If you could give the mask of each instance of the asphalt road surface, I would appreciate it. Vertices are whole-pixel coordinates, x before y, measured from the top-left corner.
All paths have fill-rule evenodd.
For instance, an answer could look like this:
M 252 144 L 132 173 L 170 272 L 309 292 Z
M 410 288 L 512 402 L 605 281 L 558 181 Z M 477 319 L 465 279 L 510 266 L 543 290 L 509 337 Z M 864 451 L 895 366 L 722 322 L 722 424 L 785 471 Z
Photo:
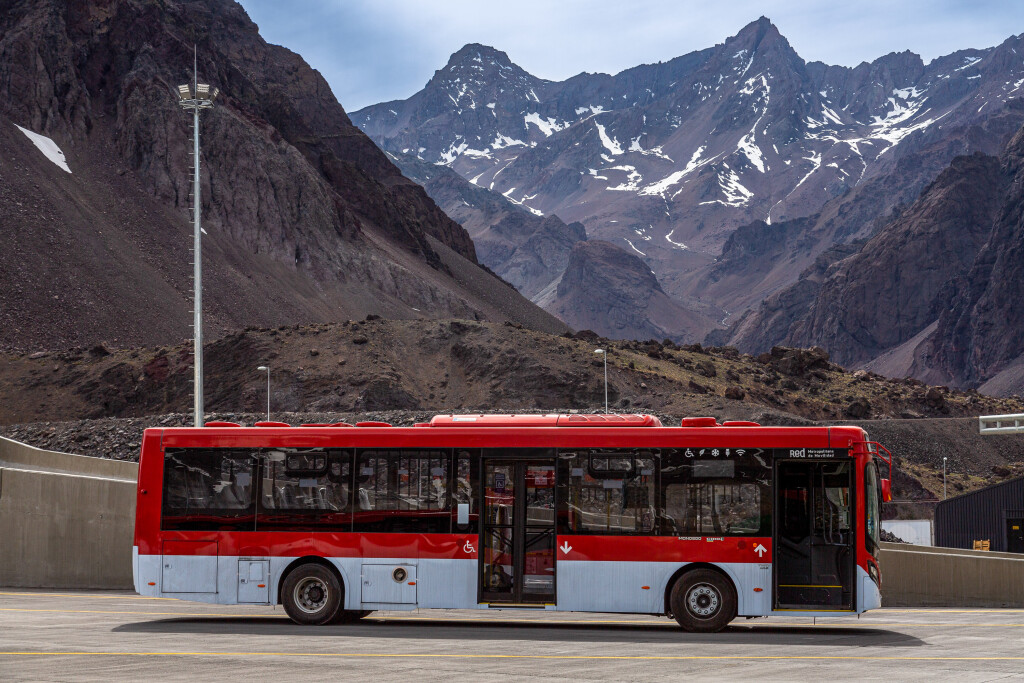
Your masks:
M 632 615 L 559 613 L 530 611 L 457 611 L 377 612 L 356 624 L 302 628 L 291 623 L 280 608 L 207 605 L 139 596 L 126 592 L 0 590 L 0 680 L 258 680 L 299 681 L 327 679 L 386 681 L 507 681 L 534 677 L 551 679 L 675 681 L 685 677 L 761 680 L 887 679 L 891 681 L 953 679 L 959 682 L 1024 678 L 1024 610 L 960 609 L 881 609 L 860 617 L 817 619 L 790 617 L 736 621 L 725 633 L 700 635 L 684 633 L 670 619 Z

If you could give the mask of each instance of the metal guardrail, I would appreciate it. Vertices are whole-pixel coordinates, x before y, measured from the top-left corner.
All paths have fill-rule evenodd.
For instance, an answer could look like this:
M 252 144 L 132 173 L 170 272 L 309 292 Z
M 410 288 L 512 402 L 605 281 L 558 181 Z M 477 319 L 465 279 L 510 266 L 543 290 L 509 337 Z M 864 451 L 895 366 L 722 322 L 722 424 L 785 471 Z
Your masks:
M 984 435 L 1024 433 L 1024 414 L 1006 414 L 1002 415 L 979 416 L 979 424 L 980 434 Z

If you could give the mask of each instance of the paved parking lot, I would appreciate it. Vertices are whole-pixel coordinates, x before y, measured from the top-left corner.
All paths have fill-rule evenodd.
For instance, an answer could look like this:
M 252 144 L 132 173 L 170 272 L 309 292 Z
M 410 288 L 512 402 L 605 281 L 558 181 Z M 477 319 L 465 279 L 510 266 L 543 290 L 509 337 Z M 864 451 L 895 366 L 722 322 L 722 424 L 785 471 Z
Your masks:
M 848 679 L 885 678 L 895 681 L 940 677 L 969 682 L 1024 677 L 1024 610 L 880 610 L 855 619 L 776 618 L 738 621 L 726 632 L 710 635 L 686 634 L 669 619 L 629 615 L 454 611 L 381 612 L 352 625 L 301 627 L 292 624 L 280 608 L 228 607 L 140 597 L 126 592 L 64 592 L 0 589 L 0 678 L 5 680 L 222 679 L 229 676 L 249 680 L 371 679 L 375 682 L 432 679 L 485 681 L 537 677 L 591 680 L 677 680 L 685 675 L 731 679 L 810 679 L 814 676 Z

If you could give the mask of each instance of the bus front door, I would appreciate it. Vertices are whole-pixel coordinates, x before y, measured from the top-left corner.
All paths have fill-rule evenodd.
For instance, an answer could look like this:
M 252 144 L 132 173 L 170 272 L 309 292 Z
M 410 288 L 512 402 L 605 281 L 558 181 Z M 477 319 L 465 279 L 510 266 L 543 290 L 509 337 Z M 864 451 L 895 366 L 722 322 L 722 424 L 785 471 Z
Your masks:
M 833 611 L 849 611 L 854 609 L 853 576 L 855 561 L 853 500 L 852 495 L 852 463 L 848 461 L 799 461 L 783 460 L 776 463 L 776 488 L 774 562 L 774 608 L 781 610 Z
M 497 605 L 525 605 L 538 606 L 554 602 L 555 570 L 555 466 L 553 458 L 540 460 L 485 459 L 483 465 L 484 503 L 480 560 L 480 601 Z

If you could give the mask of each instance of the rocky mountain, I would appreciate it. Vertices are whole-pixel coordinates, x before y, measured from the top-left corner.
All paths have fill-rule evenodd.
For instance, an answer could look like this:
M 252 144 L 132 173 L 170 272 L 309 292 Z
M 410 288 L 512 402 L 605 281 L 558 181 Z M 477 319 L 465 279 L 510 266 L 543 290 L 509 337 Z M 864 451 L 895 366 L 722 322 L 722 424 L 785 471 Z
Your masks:
M 979 152 L 995 155 L 1024 121 L 1024 111 L 1013 103 L 1024 94 L 1024 35 L 1012 37 L 995 48 L 962 50 L 927 63 L 910 52 L 887 55 L 852 68 L 803 61 L 768 19 L 761 18 L 721 44 L 662 63 L 637 66 L 615 75 L 583 73 L 558 83 L 537 78 L 517 66 L 501 51 L 479 44 L 466 45 L 417 93 L 405 100 L 382 103 L 354 112 L 352 121 L 386 150 L 445 165 L 478 186 L 496 192 L 535 213 L 583 222 L 590 238 L 608 241 L 644 259 L 669 297 L 681 302 L 697 300 L 728 322 L 790 284 L 832 245 L 871 237 L 892 210 L 911 202 L 955 156 Z M 781 244 L 753 272 L 725 270 L 716 262 L 736 230 L 759 222 L 764 238 Z
M 903 510 L 918 519 L 941 490 L 943 457 L 948 457 L 950 490 L 962 492 L 1024 473 L 1024 445 L 1019 438 L 979 436 L 975 414 L 1024 411 L 1022 402 L 924 385 L 919 381 L 887 379 L 871 372 L 846 372 L 819 349 L 778 348 L 754 358 L 732 349 L 601 339 L 590 333 L 554 336 L 515 326 L 455 321 L 366 320 L 360 322 L 243 330 L 206 345 L 209 418 L 250 424 L 265 418 L 266 382 L 253 368 L 264 362 L 273 366 L 272 418 L 293 424 L 375 420 L 410 426 L 441 412 L 508 412 L 561 411 L 598 412 L 603 406 L 602 359 L 592 353 L 596 344 L 608 350 L 608 396 L 614 411 L 655 413 L 669 426 L 684 416 L 713 415 L 720 419 L 754 420 L 769 425 L 854 421 L 897 454 L 894 487 L 897 499 L 919 501 Z M 144 427 L 190 425 L 190 346 L 183 344 L 169 347 L 26 354 L 0 353 L 0 434 L 41 447 L 104 457 L 137 459 Z M 899 505 L 886 508 L 896 515 Z
M 954 278 L 945 290 L 945 305 L 940 307 L 935 331 L 927 341 L 911 373 L 922 376 L 947 377 L 958 386 L 976 386 L 987 392 L 1004 395 L 1024 392 L 1024 311 L 1017 305 L 1024 293 L 1024 192 L 1024 128 L 1015 137 L 1002 156 L 1000 171 L 1005 191 L 995 212 L 992 229 L 967 272 Z
M 1020 401 L 925 385 L 917 380 L 888 379 L 869 372 L 847 372 L 820 349 L 777 348 L 756 357 L 738 353 L 735 348 L 608 340 L 588 331 L 554 336 L 517 325 L 457 321 L 372 319 L 339 323 L 240 330 L 206 345 L 207 407 L 212 412 L 258 412 L 266 407 L 266 380 L 253 368 L 264 363 L 273 367 L 272 411 L 345 412 L 379 410 L 588 410 L 604 404 L 602 359 L 592 353 L 598 344 L 608 350 L 609 403 L 617 410 L 692 415 L 716 415 L 724 419 L 748 419 L 760 413 L 773 413 L 766 420 L 952 417 L 1024 410 Z M 19 354 L 0 352 L 0 425 L 81 418 L 132 417 L 187 411 L 191 403 L 191 348 L 185 343 L 171 346 Z
M 606 241 L 594 248 L 576 247 L 587 238 L 586 229 L 579 221 L 567 225 L 556 215 L 539 215 L 499 194 L 469 182 L 443 164 L 430 164 L 407 154 L 389 154 L 405 175 L 419 183 L 446 213 L 465 227 L 474 241 L 479 260 L 533 301 L 576 329 L 590 329 L 608 337 L 620 339 L 670 338 L 677 342 L 690 342 L 717 328 L 714 309 L 693 300 L 682 302 L 668 297 L 647 264 L 632 253 Z
M 689 343 L 702 339 L 715 326 L 705 314 L 683 307 L 665 293 L 647 264 L 640 258 L 606 241 L 578 241 L 572 248 L 565 271 L 552 291 L 546 292 L 540 303 L 575 328 L 593 330 L 611 338 L 667 339 Z
M 837 361 L 893 375 L 912 375 L 931 382 L 974 387 L 1004 395 L 1024 390 L 1024 321 L 1016 309 L 1024 260 L 1024 127 L 999 157 L 980 154 L 958 157 L 924 190 L 919 199 L 880 229 L 874 237 L 855 248 L 835 253 L 801 275 L 797 283 L 769 297 L 758 309 L 743 318 L 724 339 L 754 353 L 777 344 L 818 344 L 830 349 Z
M 587 239 L 585 227 L 579 222 L 567 225 L 556 216 L 538 216 L 502 196 L 472 184 L 444 165 L 430 164 L 409 155 L 390 155 L 406 176 L 423 186 L 428 195 L 451 217 L 466 229 L 474 243 L 478 260 L 535 302 L 540 294 L 560 278 L 568 262 L 569 253 L 576 242 Z
M 0 250 L 0 346 L 11 348 L 84 346 L 103 340 L 119 345 L 169 343 L 190 337 L 189 117 L 177 106 L 176 85 L 190 81 L 194 45 L 199 57 L 200 77 L 223 92 L 213 109 L 202 114 L 205 310 L 209 335 L 248 325 L 340 320 L 374 313 L 398 318 L 441 317 L 516 321 L 542 330 L 561 331 L 566 327 L 478 265 L 473 240 L 351 122 L 322 77 L 293 52 L 266 43 L 240 6 L 230 0 L 16 0 L 0 4 L 0 197 L 7 248 Z

